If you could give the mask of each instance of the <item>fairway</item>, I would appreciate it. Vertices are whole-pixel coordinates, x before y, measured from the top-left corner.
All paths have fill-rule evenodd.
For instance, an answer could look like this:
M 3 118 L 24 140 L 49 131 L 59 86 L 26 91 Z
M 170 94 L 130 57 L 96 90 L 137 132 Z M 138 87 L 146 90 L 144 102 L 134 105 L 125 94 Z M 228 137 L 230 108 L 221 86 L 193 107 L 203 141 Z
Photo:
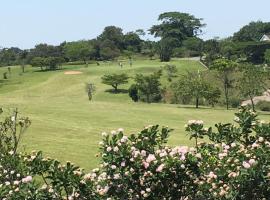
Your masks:
M 142 60 L 135 60 L 132 68 L 125 62 L 122 70 L 117 63 L 103 63 L 99 66 L 90 63 L 88 67 L 82 66 L 64 66 L 62 70 L 43 72 L 38 72 L 39 68 L 26 67 L 26 73 L 20 75 L 20 67 L 11 67 L 11 78 L 8 80 L 1 80 L 0 94 L 1 104 L 4 108 L 13 108 L 17 107 L 22 114 L 30 117 L 32 124 L 24 136 L 22 147 L 25 151 L 42 150 L 47 155 L 58 159 L 62 161 L 71 161 L 87 169 L 96 167 L 99 159 L 94 156 L 98 151 L 98 143 L 101 138 L 100 132 L 115 130 L 119 128 L 123 128 L 127 134 L 131 133 L 135 133 L 141 129 L 146 125 L 153 124 L 159 124 L 163 126 L 168 126 L 174 129 L 169 142 L 172 145 L 192 145 L 185 133 L 184 128 L 185 123 L 190 119 L 201 119 L 205 121 L 206 125 L 212 125 L 218 122 L 225 122 L 232 121 L 235 110 L 226 111 L 220 108 L 213 109 L 207 108 L 194 109 L 193 106 L 186 106 L 158 103 L 160 104 L 133 103 L 127 93 L 114 94 L 106 91 L 112 88 L 101 83 L 101 76 L 105 74 L 125 72 L 131 77 L 138 73 L 148 73 L 159 70 L 161 66 L 166 65 L 158 61 Z M 170 62 L 177 66 L 179 73 L 183 73 L 187 70 L 206 70 L 196 61 L 174 60 Z M 92 102 L 89 102 L 85 88 L 87 82 L 95 83 L 96 91 Z M 133 80 L 130 79 L 129 84 L 118 87 L 121 89 L 127 89 Z M 166 75 L 163 74 L 162 83 L 167 85 Z M 69 71 L 82 72 L 77 74 L 64 74 Z M 0 73 L 7 71 L 7 68 L 1 68 Z M 269 119 L 268 115 L 260 117 Z

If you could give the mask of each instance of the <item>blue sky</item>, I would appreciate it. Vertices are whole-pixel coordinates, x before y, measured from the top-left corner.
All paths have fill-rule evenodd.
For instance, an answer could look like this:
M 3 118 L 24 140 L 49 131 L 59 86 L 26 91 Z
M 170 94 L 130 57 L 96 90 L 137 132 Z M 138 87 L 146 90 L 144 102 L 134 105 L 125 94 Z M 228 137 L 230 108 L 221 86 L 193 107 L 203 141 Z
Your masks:
M 29 48 L 33 47 L 38 43 L 60 44 L 63 41 L 70 41 L 94 38 L 101 33 L 104 27 L 110 25 L 115 25 L 123 28 L 124 32 L 139 29 L 137 28 L 149 29 L 152 25 L 157 23 L 157 18 L 160 13 L 170 11 L 188 12 L 198 17 L 203 18 L 207 26 L 204 30 L 203 38 L 208 39 L 216 36 L 225 37 L 230 35 L 249 22 L 259 20 L 266 21 L 270 21 L 269 9 L 270 7 L 270 0 L 172 0 L 0 0 L 0 46 L 5 47 L 17 46 L 21 48 Z

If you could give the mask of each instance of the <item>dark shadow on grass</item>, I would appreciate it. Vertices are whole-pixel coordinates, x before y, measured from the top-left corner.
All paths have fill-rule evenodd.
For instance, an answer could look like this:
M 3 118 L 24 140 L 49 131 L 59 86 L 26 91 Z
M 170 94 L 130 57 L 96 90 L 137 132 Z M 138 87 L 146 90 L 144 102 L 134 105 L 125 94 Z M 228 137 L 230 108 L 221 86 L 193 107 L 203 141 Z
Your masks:
M 178 108 L 190 109 L 195 110 L 222 110 L 226 111 L 228 110 L 224 107 L 225 108 L 221 107 L 216 106 L 218 107 L 213 107 L 199 106 L 199 108 L 196 108 L 195 105 L 186 105 L 182 104 L 181 106 L 181 104 L 176 107 Z M 229 108 L 229 110 L 227 111 L 234 110 L 236 109 L 234 108 Z
M 57 71 L 61 71 L 66 69 L 68 68 L 63 67 L 59 69 L 52 69 L 54 70 L 50 69 L 45 69 L 43 70 L 39 69 L 32 71 L 35 72 L 46 72 Z
M 115 94 L 124 93 L 124 94 L 128 93 L 128 90 L 124 89 L 118 89 L 117 92 L 113 89 L 109 89 L 104 91 L 110 93 Z

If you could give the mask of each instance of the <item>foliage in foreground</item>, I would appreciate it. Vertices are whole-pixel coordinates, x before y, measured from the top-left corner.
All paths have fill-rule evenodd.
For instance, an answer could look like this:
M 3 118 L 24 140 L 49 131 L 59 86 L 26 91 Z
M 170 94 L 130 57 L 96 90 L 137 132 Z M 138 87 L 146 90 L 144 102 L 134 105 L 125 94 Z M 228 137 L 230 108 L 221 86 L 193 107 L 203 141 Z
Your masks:
M 100 143 L 101 166 L 89 173 L 69 162 L 64 165 L 53 159 L 43 157 L 42 152 L 33 152 L 29 155 L 17 152 L 18 144 L 22 135 L 30 123 L 29 118 L 20 118 L 16 111 L 11 117 L 7 117 L 0 125 L 0 195 L 2 199 L 39 199 L 70 199 L 78 200 L 89 199 L 177 199 L 206 199 L 225 199 L 246 200 L 267 199 L 270 195 L 270 124 L 258 120 L 256 114 L 246 108 L 241 108 L 234 119 L 237 124 L 215 124 L 216 129 L 204 127 L 203 120 L 190 120 L 185 128 L 191 139 L 195 138 L 195 148 L 183 146 L 173 147 L 165 146 L 171 131 L 167 126 L 160 129 L 158 125 L 145 127 L 140 133 L 125 136 L 122 129 L 109 133 L 102 133 L 103 139 Z M 198 139 L 208 138 L 209 143 L 199 143 Z

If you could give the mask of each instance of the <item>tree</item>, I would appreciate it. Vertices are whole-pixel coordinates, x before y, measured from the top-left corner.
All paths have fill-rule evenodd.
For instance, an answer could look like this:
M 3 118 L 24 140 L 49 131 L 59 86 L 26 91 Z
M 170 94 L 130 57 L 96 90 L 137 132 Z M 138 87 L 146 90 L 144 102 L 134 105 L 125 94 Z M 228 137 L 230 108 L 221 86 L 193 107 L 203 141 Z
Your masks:
M 108 26 L 106 27 L 105 27 L 103 32 L 102 33 L 98 38 L 98 40 L 103 41 L 108 40 L 112 42 L 117 48 L 121 50 L 122 49 L 124 48 L 123 39 L 124 36 L 121 28 L 114 26 Z
M 21 61 L 21 63 L 22 73 L 26 72 L 25 71 L 25 62 L 28 54 L 29 53 L 25 50 L 21 52 L 19 56 L 19 57 Z
M 255 111 L 255 108 L 254 97 L 262 94 L 262 92 L 267 90 L 267 75 L 265 71 L 264 71 L 262 67 L 254 66 L 250 64 L 246 64 L 242 66 L 241 67 L 242 75 L 238 82 L 238 86 L 240 93 L 244 96 L 242 97 L 247 97 L 250 99 L 253 111 Z
M 45 66 L 46 66 L 46 59 L 41 57 L 35 57 L 31 60 L 30 64 L 34 67 L 40 67 L 41 69 L 41 71 L 43 71 Z
M 110 60 L 115 58 L 119 56 L 120 56 L 120 51 L 114 43 L 110 40 L 105 40 L 100 43 L 100 50 L 99 52 L 101 59 L 106 60 Z
M 270 32 L 270 22 L 265 22 L 259 21 L 253 22 L 255 21 L 251 22 L 247 25 L 241 28 L 238 32 L 234 33 L 233 38 L 234 41 L 248 42 L 249 41 L 259 41 L 261 37 L 265 34 Z
M 126 73 L 125 75 L 124 73 L 122 74 L 117 74 L 105 75 L 100 79 L 102 79 L 102 83 L 109 85 L 110 85 L 114 88 L 114 92 L 117 93 L 118 91 L 118 86 L 124 84 L 128 83 L 128 80 L 129 78 Z
M 135 78 L 135 82 L 138 92 L 139 99 L 142 101 L 146 101 L 147 103 L 158 102 L 161 100 L 161 90 L 160 85 L 161 87 L 160 79 L 161 75 L 161 71 L 159 71 L 149 75 L 137 74 Z
M 219 88 L 217 87 L 215 87 L 210 84 L 209 85 L 208 83 L 207 88 L 204 95 L 205 100 L 208 101 L 209 104 L 213 107 L 218 103 L 221 95 L 221 92 Z
M 89 42 L 91 41 L 87 41 L 81 40 L 83 41 L 72 42 L 66 43 L 64 46 L 64 51 L 65 55 L 70 61 L 74 61 L 83 60 L 86 65 L 88 60 L 94 58 L 96 51 L 94 48 L 94 46 Z
M 270 65 L 270 49 L 267 49 L 265 52 L 264 57 L 265 63 L 269 65 Z
M 125 49 L 135 52 L 140 52 L 141 50 L 141 45 L 142 41 L 139 36 L 136 32 L 128 32 L 128 33 L 124 35 L 123 40 L 125 48 Z
M 170 82 L 171 82 L 173 77 L 174 77 L 178 76 L 176 75 L 177 71 L 177 69 L 175 65 L 168 65 L 170 64 L 167 65 L 164 67 L 167 73 L 169 83 Z
M 45 65 L 46 63 L 47 70 L 55 70 L 59 68 L 65 61 L 62 57 L 49 57 L 45 59 Z
M 160 56 L 161 61 L 166 61 L 170 60 L 170 56 L 166 54 L 164 57 L 163 53 L 167 53 L 168 49 L 170 54 L 171 52 L 172 54 L 172 49 L 176 47 L 180 47 L 185 39 L 196 36 L 202 32 L 201 28 L 205 25 L 201 23 L 202 19 L 196 18 L 192 15 L 186 13 L 174 12 L 167 12 L 160 15 L 159 16 L 158 20 L 161 21 L 161 24 L 152 26 L 150 30 L 150 33 L 156 37 L 160 37 L 161 39 L 160 47 L 161 51 Z
M 96 88 L 94 84 L 92 83 L 86 83 L 85 87 L 88 97 L 89 101 L 91 101 L 93 96 L 94 91 L 95 93 Z
M 227 111 L 229 108 L 229 90 L 232 86 L 233 81 L 232 76 L 233 73 L 237 64 L 237 63 L 228 59 L 222 58 L 220 59 L 216 59 L 210 67 L 211 70 L 216 70 L 218 73 L 218 77 L 222 83 L 224 88 L 224 92 L 226 105 Z
M 195 104 L 196 108 L 199 108 L 199 105 L 200 99 L 207 97 L 207 93 L 209 96 L 210 90 L 210 86 L 203 78 L 200 72 L 187 72 L 187 74 L 183 75 L 180 80 L 172 85 L 174 93 L 175 92 L 177 93 L 174 95 L 179 95 L 183 97 L 181 98 L 189 97 L 191 100 L 192 98 L 195 100 Z

